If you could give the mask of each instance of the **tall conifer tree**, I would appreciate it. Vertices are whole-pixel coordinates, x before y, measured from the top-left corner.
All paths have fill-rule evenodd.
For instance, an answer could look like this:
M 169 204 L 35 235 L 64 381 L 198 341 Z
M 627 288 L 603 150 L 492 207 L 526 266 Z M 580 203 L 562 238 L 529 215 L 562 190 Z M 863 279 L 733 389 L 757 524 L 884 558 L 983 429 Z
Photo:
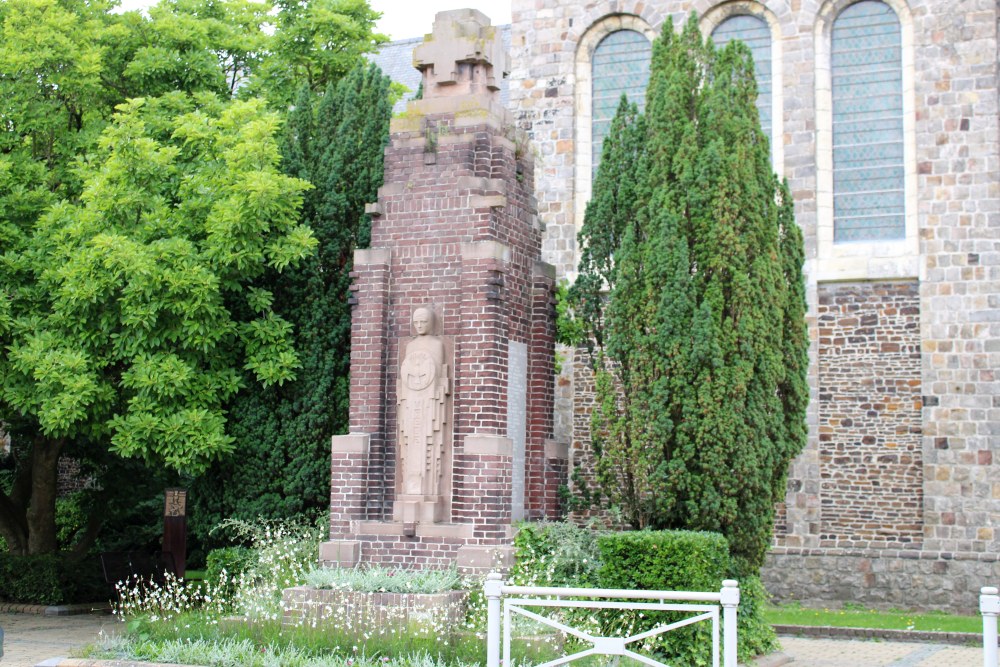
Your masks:
M 218 464 L 214 472 L 199 479 L 193 496 L 201 514 L 196 529 L 202 536 L 222 518 L 317 516 L 329 510 L 329 436 L 345 432 L 347 423 L 351 317 L 348 299 L 354 248 L 368 246 L 371 220 L 363 213 L 366 202 L 374 201 L 383 177 L 383 155 L 391 115 L 390 82 L 375 65 L 362 64 L 319 97 L 303 87 L 287 122 L 282 164 L 288 174 L 308 180 L 316 187 L 307 193 L 302 215 L 319 242 L 316 255 L 296 269 L 268 276 L 266 287 L 275 294 L 275 310 L 294 325 L 295 346 L 303 362 L 295 381 L 263 389 L 255 388 L 243 392 L 232 405 L 233 436 L 240 445 L 237 455 Z
M 694 15 L 677 35 L 669 19 L 655 44 L 644 117 L 623 103 L 606 145 L 581 234 L 580 278 L 570 294 L 576 314 L 587 324 L 594 349 L 597 400 L 592 423 L 598 490 L 636 527 L 712 530 L 726 534 L 740 576 L 755 574 L 763 562 L 773 528 L 775 504 L 784 498 L 787 465 L 805 444 L 806 352 L 801 234 L 794 221 L 791 198 L 772 171 L 768 141 L 760 127 L 751 54 L 739 41 L 717 51 L 702 38 Z

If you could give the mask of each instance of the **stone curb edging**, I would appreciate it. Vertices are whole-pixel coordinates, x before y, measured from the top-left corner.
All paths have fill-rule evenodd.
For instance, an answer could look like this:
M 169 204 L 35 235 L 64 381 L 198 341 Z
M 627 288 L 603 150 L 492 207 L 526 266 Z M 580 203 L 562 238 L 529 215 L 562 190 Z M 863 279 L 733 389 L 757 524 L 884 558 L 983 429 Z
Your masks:
M 36 664 L 35 667 L 199 667 L 188 665 L 139 662 L 124 660 L 101 660 L 54 658 Z M 781 667 L 791 662 L 791 658 L 783 653 L 778 652 L 757 658 L 752 662 L 750 667 Z M 739 667 L 748 667 L 742 663 Z
M 773 625 L 774 630 L 779 636 L 784 635 L 814 638 L 851 639 L 873 640 L 877 639 L 906 642 L 925 642 L 954 645 L 980 645 L 983 640 L 981 634 L 973 633 L 879 629 L 823 626 Z
M 63 616 L 99 613 L 105 614 L 111 612 L 112 608 L 110 603 L 102 602 L 59 605 L 44 605 L 0 602 L 0 613 L 18 613 L 48 616 Z

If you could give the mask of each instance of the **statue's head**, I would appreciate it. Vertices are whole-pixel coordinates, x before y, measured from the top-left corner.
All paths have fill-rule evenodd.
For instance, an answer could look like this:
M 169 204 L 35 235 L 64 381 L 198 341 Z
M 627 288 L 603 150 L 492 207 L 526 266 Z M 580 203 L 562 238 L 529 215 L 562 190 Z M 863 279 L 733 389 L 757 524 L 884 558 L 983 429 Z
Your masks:
M 413 313 L 412 320 L 414 329 L 418 335 L 426 335 L 432 332 L 434 324 L 434 313 L 430 308 L 424 307 L 418 307 Z

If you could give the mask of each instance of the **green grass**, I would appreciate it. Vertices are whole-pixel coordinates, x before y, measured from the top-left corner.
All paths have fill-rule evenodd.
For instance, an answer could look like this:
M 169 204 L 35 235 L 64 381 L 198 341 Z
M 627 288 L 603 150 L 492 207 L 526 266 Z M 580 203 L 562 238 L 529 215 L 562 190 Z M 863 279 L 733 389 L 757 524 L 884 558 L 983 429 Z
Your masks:
M 767 622 L 773 625 L 794 625 L 848 627 L 856 628 L 982 633 L 982 620 L 980 616 L 962 616 L 940 612 L 926 613 L 919 613 L 900 610 L 880 611 L 847 604 L 844 609 L 812 609 L 794 605 L 769 607 L 764 611 Z

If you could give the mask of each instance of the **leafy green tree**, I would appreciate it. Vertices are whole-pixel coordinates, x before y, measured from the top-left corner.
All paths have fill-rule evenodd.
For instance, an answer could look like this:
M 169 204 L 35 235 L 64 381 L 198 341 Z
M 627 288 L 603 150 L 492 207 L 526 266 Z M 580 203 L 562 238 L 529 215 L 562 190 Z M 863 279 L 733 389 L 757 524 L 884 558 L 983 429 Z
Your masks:
M 322 94 L 331 84 L 335 84 L 354 68 L 363 54 L 373 52 L 379 45 L 388 41 L 387 36 L 373 32 L 375 22 L 381 15 L 370 8 L 367 0 L 278 0 L 274 3 L 277 10 L 274 39 L 270 45 L 269 57 L 262 63 L 258 75 L 249 84 L 247 89 L 250 94 L 264 96 L 279 108 L 286 109 L 294 102 L 300 88 L 304 83 L 312 92 Z
M 110 93 L 124 97 L 153 96 L 176 90 L 207 90 L 230 97 L 235 95 L 240 85 L 253 76 L 267 55 L 275 37 L 270 33 L 272 4 L 253 0 L 163 0 L 148 9 L 148 17 L 136 11 L 110 17 L 113 25 L 103 43 L 105 69 L 104 82 Z
M 329 436 L 347 431 L 351 315 L 348 299 L 354 248 L 368 246 L 371 222 L 364 212 L 365 204 L 375 199 L 383 177 L 383 155 L 391 115 L 390 82 L 375 65 L 359 65 L 321 97 L 302 87 L 286 127 L 283 166 L 287 174 L 309 180 L 317 187 L 306 194 L 301 220 L 312 228 L 319 242 L 317 254 L 284 273 L 270 272 L 259 282 L 275 295 L 275 310 L 293 325 L 295 345 L 303 361 L 295 381 L 267 387 L 249 385 L 236 397 L 231 408 L 233 436 L 242 444 L 239 454 L 219 462 L 191 488 L 196 515 L 191 528 L 202 540 L 222 518 L 286 518 L 292 515 L 319 515 L 330 509 Z
M 54 519 L 57 458 L 81 438 L 105 442 L 114 452 L 192 472 L 203 470 L 210 461 L 232 451 L 234 439 L 226 432 L 224 406 L 242 385 L 244 368 L 265 384 L 288 382 L 300 364 L 290 342 L 290 324 L 271 310 L 273 294 L 248 284 L 268 267 L 281 270 L 307 256 L 317 244 L 308 228 L 299 223 L 298 214 L 308 183 L 279 173 L 278 116 L 265 111 L 261 100 L 226 104 L 213 96 L 175 93 L 155 100 L 126 102 L 101 138 L 93 164 L 82 169 L 83 188 L 79 201 L 62 200 L 49 208 L 31 234 L 15 234 L 0 263 L 7 305 L 1 333 L 6 353 L 0 359 L 0 402 L 5 412 L 25 417 L 37 428 L 18 478 L 30 477 L 30 498 L 0 496 L 0 532 L 15 551 L 44 554 L 55 549 Z M 237 319 L 235 303 L 251 315 Z
M 574 307 L 592 341 L 597 397 L 592 426 L 598 488 L 633 526 L 719 531 L 726 535 L 741 574 L 753 574 L 762 563 L 773 530 L 774 507 L 784 496 L 787 465 L 805 444 L 806 350 L 801 233 L 794 221 L 791 198 L 771 169 L 767 139 L 760 129 L 752 59 L 746 46 L 736 42 L 717 52 L 702 37 L 693 15 L 678 36 L 669 19 L 655 44 L 644 117 L 623 103 L 606 146 L 581 235 L 580 277 L 572 293 Z
M 233 435 L 224 429 L 226 404 L 249 377 L 281 383 L 296 365 L 288 322 L 273 314 L 268 291 L 256 285 L 264 268 L 274 271 L 297 260 L 312 242 L 293 211 L 301 181 L 277 179 L 274 133 L 279 119 L 254 102 L 225 109 L 232 97 L 281 88 L 257 82 L 265 70 L 312 68 L 320 85 L 339 76 L 382 38 L 371 33 L 375 16 L 362 0 L 288 6 L 314 33 L 309 45 L 298 44 L 300 23 L 254 0 L 164 0 L 145 16 L 137 12 L 112 13 L 112 3 L 99 0 L 10 0 L 0 4 L 0 269 L 0 427 L 14 436 L 12 454 L 0 460 L 0 531 L 15 552 L 43 552 L 53 549 L 52 503 L 54 464 L 61 452 L 80 458 L 102 491 L 110 489 L 103 476 L 136 475 L 136 464 L 108 454 L 109 450 L 193 472 L 233 446 Z M 171 403 L 154 388 L 157 380 L 172 381 L 186 393 L 172 398 L 179 410 L 171 427 L 162 418 Z M 204 350 L 216 346 L 212 364 L 182 351 L 161 351 L 187 335 Z M 225 194 L 225 178 L 247 171 L 243 204 Z M 109 129 L 117 105 L 136 97 L 157 98 L 123 110 L 119 123 Z M 87 499 L 92 516 L 102 516 L 113 493 Z M 182 447 L 184 430 L 195 430 L 201 435 Z M 226 142 L 240 142 L 245 167 Z M 167 300 L 197 313 L 168 312 Z M 202 240 L 192 236 L 199 220 L 206 221 Z M 88 318 L 72 310 L 90 302 Z M 239 114 L 244 127 L 225 120 Z M 160 286 L 155 279 L 170 274 L 171 280 Z M 215 209 L 230 200 L 233 210 Z M 69 276 L 71 268 L 91 275 Z M 153 341 L 142 342 L 135 327 Z M 201 392 L 204 406 L 190 397 Z M 67 313 L 81 316 L 75 326 Z

